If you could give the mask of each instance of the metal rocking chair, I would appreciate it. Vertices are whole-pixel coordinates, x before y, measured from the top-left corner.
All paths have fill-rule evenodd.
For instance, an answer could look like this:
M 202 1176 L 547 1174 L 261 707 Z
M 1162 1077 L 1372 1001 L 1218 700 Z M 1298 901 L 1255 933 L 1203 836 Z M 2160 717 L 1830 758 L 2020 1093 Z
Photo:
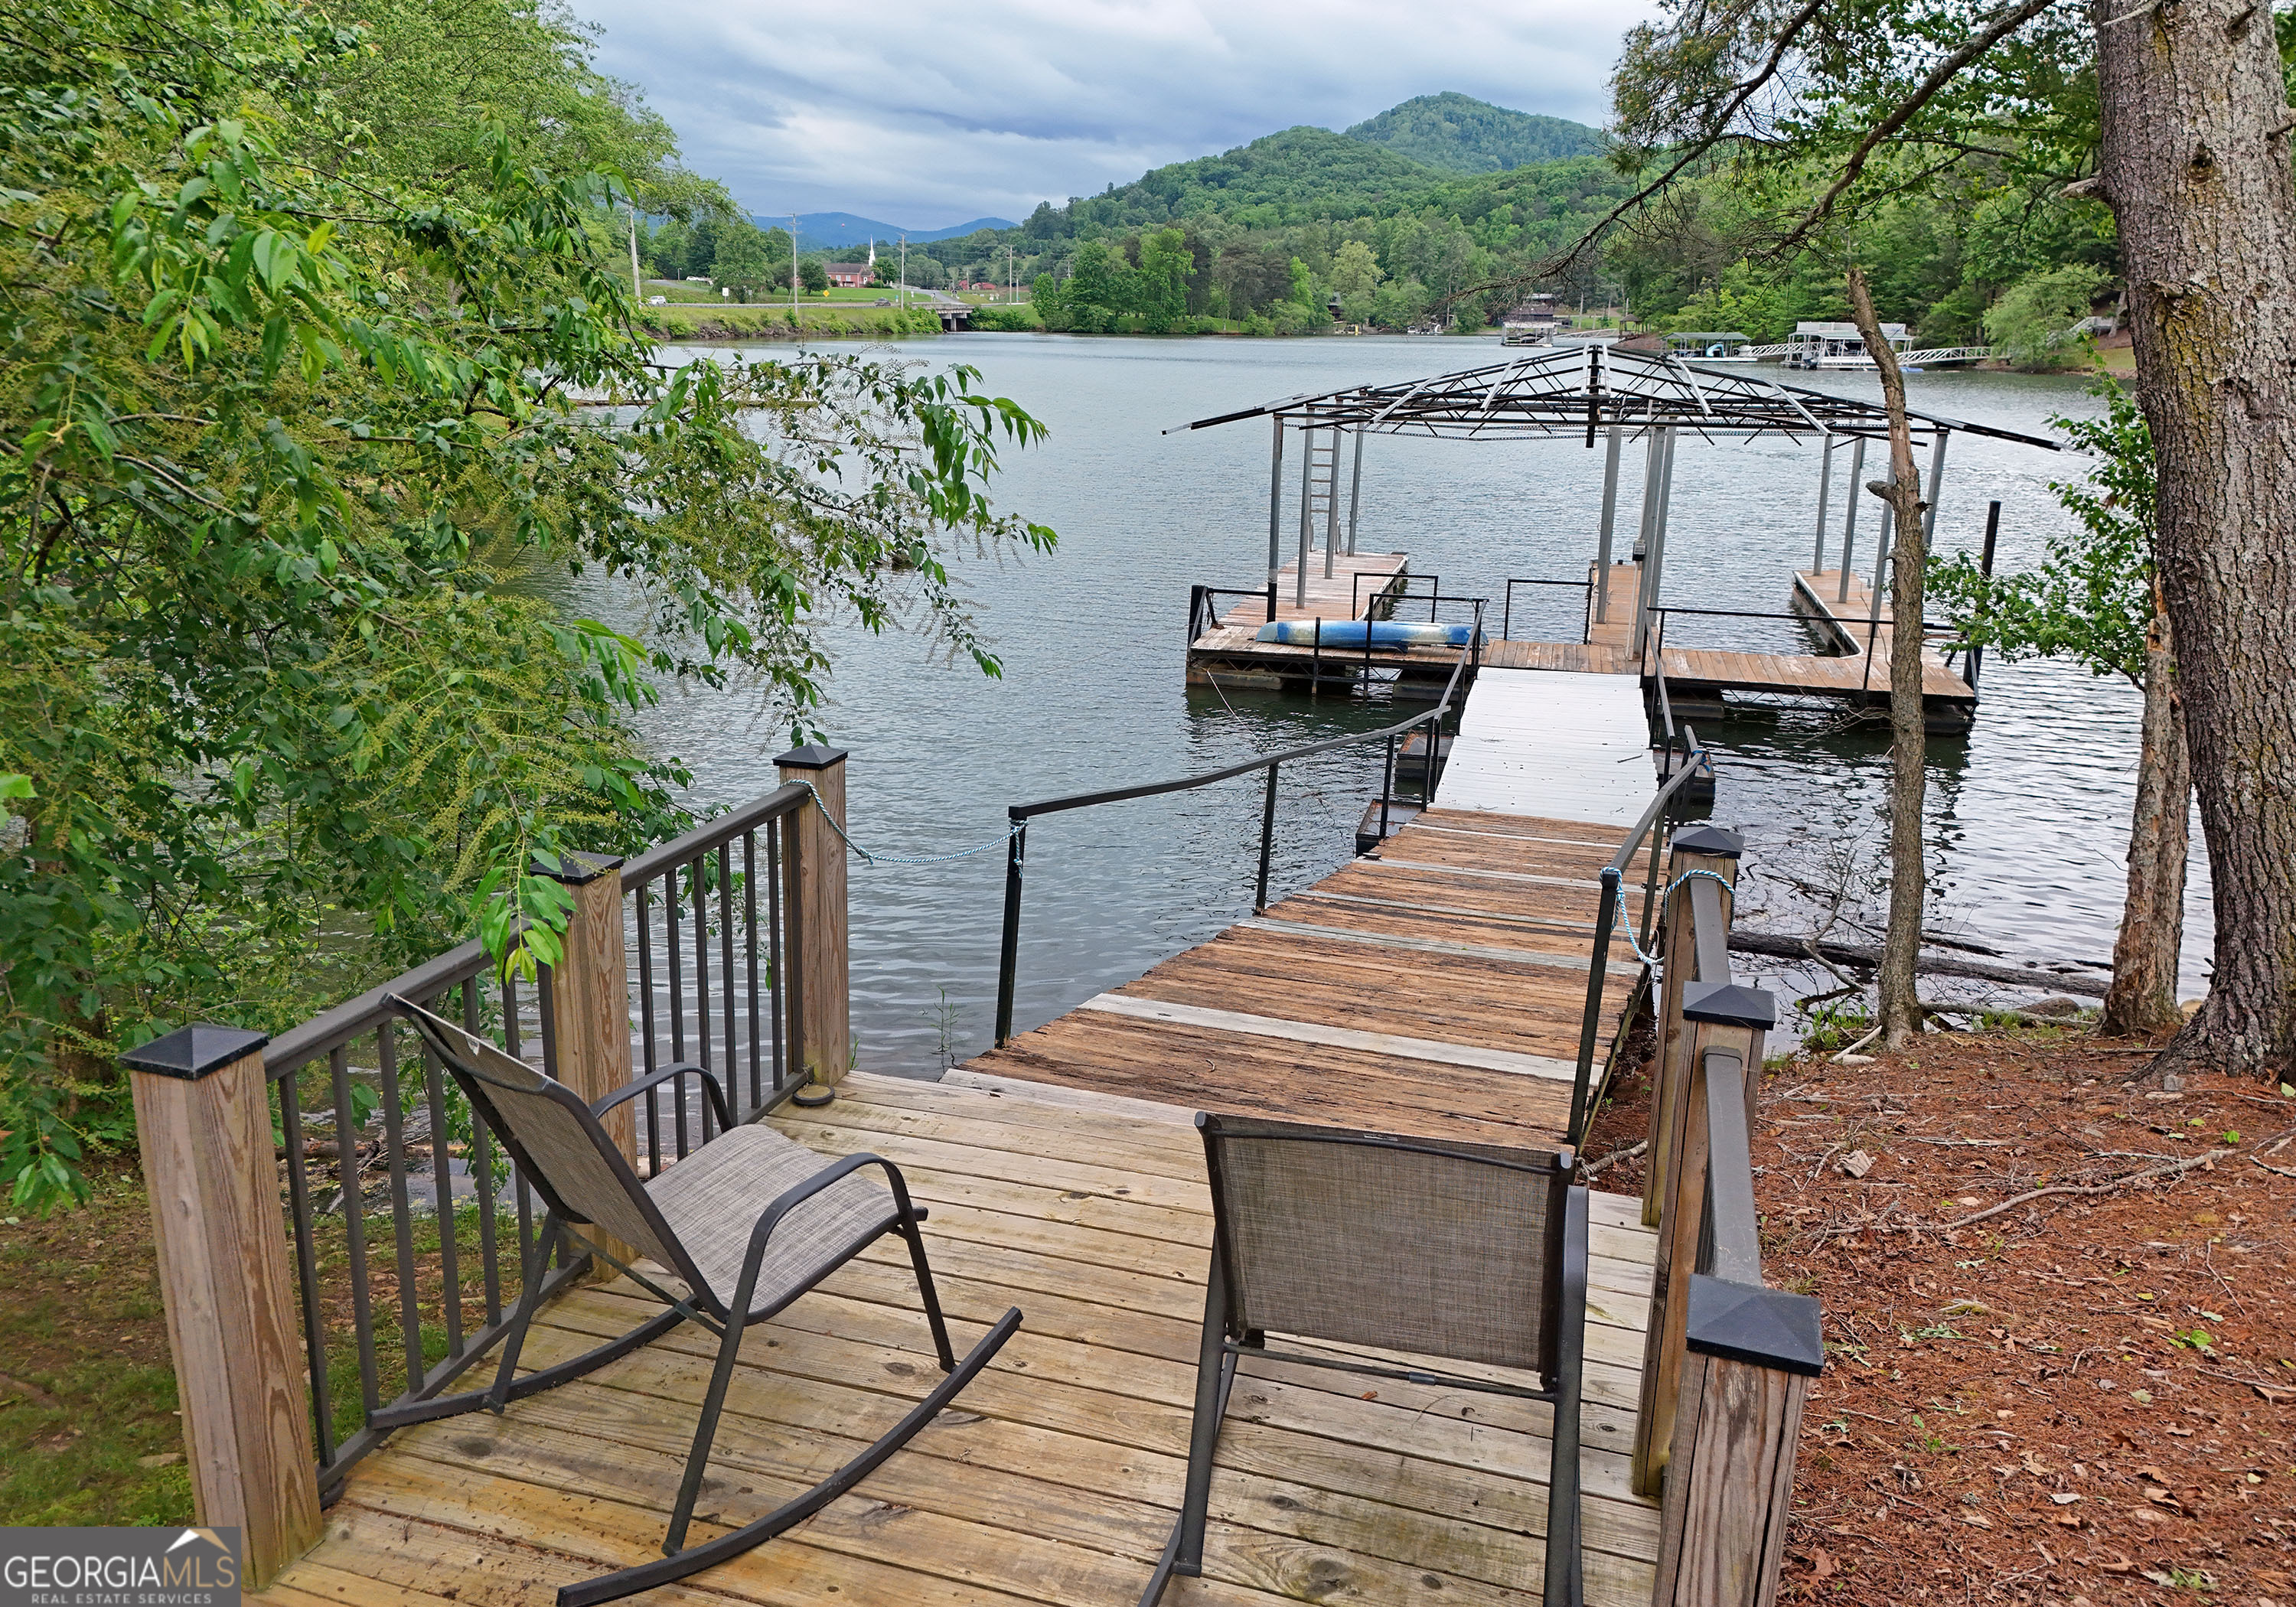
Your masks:
M 1573 1157 L 1202 1113 L 1199 1113 L 1216 1224 L 1182 1512 L 1140 1604 L 1154 1607 L 1173 1575 L 1201 1575 L 1210 1488 L 1218 1434 L 1239 1360 L 1246 1357 L 1551 1402 L 1554 1414 L 1543 1602 L 1546 1607 L 1581 1607 L 1584 1598 L 1580 1540 L 1579 1411 L 1588 1249 L 1587 1189 L 1572 1184 Z M 1539 1389 L 1267 1347 L 1267 1334 L 1536 1372 Z
M 373 1425 L 392 1428 L 485 1407 L 499 1414 L 510 1401 L 567 1382 L 634 1351 L 689 1318 L 722 1337 L 660 1559 L 560 1588 L 558 1607 L 588 1607 L 683 1578 L 743 1553 L 805 1520 L 844 1494 L 931 1422 L 996 1355 L 1021 1324 L 1020 1308 L 1010 1308 L 960 1362 L 954 1357 L 919 1230 L 927 1211 L 912 1204 L 900 1171 L 876 1154 L 857 1153 L 832 1161 L 762 1125 L 734 1126 L 716 1076 L 697 1065 L 679 1064 L 652 1073 L 587 1106 L 574 1092 L 447 1020 L 395 996 L 392 1002 L 439 1058 L 547 1205 L 491 1387 L 373 1413 Z M 889 1231 L 906 1241 L 944 1380 L 880 1439 L 811 1490 L 745 1525 L 691 1548 L 684 1545 L 746 1325 L 772 1317 Z M 663 1300 L 668 1308 L 607 1344 L 521 1377 L 516 1366 L 553 1252 L 569 1237 Z M 603 1129 L 599 1118 L 640 1093 L 697 1076 L 718 1125 L 718 1136 L 677 1164 L 643 1183 Z M 633 1248 L 685 1286 L 682 1296 L 573 1230 L 579 1226 Z M 884 1185 L 861 1174 L 882 1169 Z

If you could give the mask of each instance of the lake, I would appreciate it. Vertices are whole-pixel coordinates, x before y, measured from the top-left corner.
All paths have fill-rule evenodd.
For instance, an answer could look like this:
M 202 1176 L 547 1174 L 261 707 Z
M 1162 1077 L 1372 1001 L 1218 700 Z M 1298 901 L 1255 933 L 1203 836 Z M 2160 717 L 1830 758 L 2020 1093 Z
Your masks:
M 1202 771 L 1339 731 L 1374 729 L 1400 717 L 1386 704 L 1187 688 L 1183 668 L 1189 586 L 1265 583 L 1267 422 L 1165 435 L 1173 425 L 1292 395 L 1428 375 L 1496 360 L 1494 339 L 1161 340 L 980 334 L 905 344 L 904 360 L 969 364 L 1051 427 L 1043 448 L 1008 455 L 996 500 L 1060 531 L 1055 553 L 955 566 L 1005 668 L 997 681 L 948 664 L 922 639 L 833 622 L 829 737 L 849 750 L 849 831 L 863 847 L 892 857 L 980 851 L 940 864 L 852 865 L 852 1009 L 862 1068 L 926 1076 L 991 1044 L 1007 804 Z M 1930 742 L 1931 930 L 2042 963 L 2106 959 L 2117 925 L 2137 750 L 2138 694 L 2068 664 L 1993 660 L 1973 731 Z M 1256 774 L 1208 790 L 1066 815 L 1031 826 L 1015 1029 L 1037 1025 L 1250 913 L 1262 788 Z M 1503 578 L 1581 575 L 1594 548 L 1603 454 L 1571 441 L 1439 441 L 1374 437 L 1365 443 L 1360 548 L 1402 551 L 1448 591 L 1496 595 Z M 1886 851 L 1887 726 L 1848 724 L 1838 710 L 1759 710 L 1702 729 L 1719 773 L 1712 818 L 1748 834 L 1741 920 L 1805 931 L 1813 890 L 1848 881 L 1877 925 L 1875 863 Z M 1662 601 L 1686 606 L 1783 611 L 1792 570 L 1810 562 L 1816 492 L 1816 444 L 1684 440 L 1677 452 Z M 1988 500 L 2004 503 L 1998 567 L 2030 567 L 2067 522 L 2047 484 L 2085 471 L 2079 456 L 1956 434 L 1936 527 L 1941 550 L 1980 545 Z M 787 734 L 748 693 L 672 692 L 649 717 L 651 739 L 692 766 L 696 804 L 734 803 L 770 790 Z M 1286 767 L 1273 882 L 1277 893 L 1325 875 L 1351 853 L 1354 822 L 1380 783 L 1375 745 Z M 1936 372 L 1907 377 L 1915 408 L 2043 435 L 2050 414 L 2099 411 L 2079 378 Z M 1808 641 L 1792 623 L 1676 620 L 1669 641 L 1801 652 Z M 2184 993 L 2204 991 L 2210 933 L 2206 865 L 2196 845 L 2188 898 Z M 1630 544 L 1641 462 L 1632 447 L 1621 472 L 1620 549 Z M 1761 373 L 1878 399 L 1874 376 L 1784 374 Z M 1513 633 L 1577 638 L 1569 608 L 1548 604 L 1543 628 Z M 1860 565 L 1870 566 L 1876 519 L 1860 513 Z M 1787 974 L 1773 984 L 1801 992 L 1829 984 Z M 1838 469 L 1830 521 L 1838 534 L 1844 469 Z

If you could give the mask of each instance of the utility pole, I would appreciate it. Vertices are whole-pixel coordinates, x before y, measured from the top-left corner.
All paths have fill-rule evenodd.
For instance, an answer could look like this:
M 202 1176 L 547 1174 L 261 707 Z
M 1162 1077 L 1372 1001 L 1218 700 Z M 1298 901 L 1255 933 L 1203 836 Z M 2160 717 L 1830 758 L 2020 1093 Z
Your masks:
M 801 314 L 800 305 L 800 279 L 799 270 L 798 250 L 798 217 L 792 213 L 791 217 L 791 274 L 792 298 L 791 311 L 792 327 L 801 343 Z
M 644 301 L 636 235 L 637 215 L 636 203 L 633 198 L 629 224 L 629 242 L 634 296 L 636 305 L 643 306 Z
M 900 256 L 898 304 L 905 311 L 908 305 L 908 293 L 906 279 L 906 234 L 899 237 Z

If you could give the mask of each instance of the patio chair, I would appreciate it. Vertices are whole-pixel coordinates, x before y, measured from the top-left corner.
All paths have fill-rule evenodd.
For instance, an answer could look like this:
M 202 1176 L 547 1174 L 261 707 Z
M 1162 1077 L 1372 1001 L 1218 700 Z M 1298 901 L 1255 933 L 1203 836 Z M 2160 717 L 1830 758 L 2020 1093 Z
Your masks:
M 576 1093 L 452 1022 L 395 995 L 391 1002 L 447 1068 L 547 1207 L 490 1387 L 376 1412 L 371 1422 L 390 1428 L 487 1407 L 499 1414 L 510 1401 L 580 1378 L 692 1319 L 721 1339 L 660 1559 L 561 1588 L 559 1607 L 590 1607 L 687 1577 L 747 1551 L 811 1516 L 852 1488 L 935 1417 L 993 1357 L 1021 1324 L 1021 1310 L 1011 1308 L 960 1362 L 953 1354 L 919 1228 L 928 1213 L 912 1202 L 898 1168 L 865 1152 L 832 1161 L 763 1125 L 735 1126 L 715 1074 L 687 1062 L 661 1069 L 586 1105 Z M 810 1490 L 747 1524 L 691 1548 L 684 1545 L 746 1326 L 770 1318 L 890 1231 L 906 1241 L 943 1380 L 885 1435 Z M 565 1264 L 568 1242 L 621 1270 L 668 1308 L 622 1336 L 563 1362 L 519 1376 L 516 1365 L 555 1249 Z M 644 1183 L 600 1124 L 607 1111 L 668 1082 L 682 1098 L 685 1077 L 697 1078 L 718 1136 Z M 685 1290 L 607 1251 L 577 1228 L 628 1245 Z
M 1549 1607 L 1580 1607 L 1579 1399 L 1588 1251 L 1587 1189 L 1573 1184 L 1574 1157 L 1221 1115 L 1199 1113 L 1216 1222 L 1182 1512 L 1140 1604 L 1155 1607 L 1172 1575 L 1200 1576 L 1217 1439 L 1240 1357 L 1250 1357 L 1551 1402 L 1554 1411 L 1543 1602 Z M 1268 1334 L 1323 1344 L 1536 1372 L 1539 1387 L 1464 1377 L 1341 1354 L 1270 1349 Z

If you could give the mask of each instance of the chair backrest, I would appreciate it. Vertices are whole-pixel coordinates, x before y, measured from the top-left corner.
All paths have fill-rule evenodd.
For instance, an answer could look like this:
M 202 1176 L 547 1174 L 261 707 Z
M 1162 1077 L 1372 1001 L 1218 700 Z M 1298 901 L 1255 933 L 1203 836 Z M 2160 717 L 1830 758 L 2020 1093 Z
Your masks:
M 513 1057 L 491 1042 L 401 996 L 391 999 L 512 1152 L 528 1180 L 565 1221 L 594 1225 L 693 1283 L 697 1275 L 632 1169 L 586 1103 L 572 1090 Z
M 1259 1331 L 1538 1371 L 1551 1383 L 1557 1355 L 1565 1193 L 1570 1157 L 1207 1113 L 1200 1114 L 1220 1250 L 1230 1293 L 1231 1332 Z

